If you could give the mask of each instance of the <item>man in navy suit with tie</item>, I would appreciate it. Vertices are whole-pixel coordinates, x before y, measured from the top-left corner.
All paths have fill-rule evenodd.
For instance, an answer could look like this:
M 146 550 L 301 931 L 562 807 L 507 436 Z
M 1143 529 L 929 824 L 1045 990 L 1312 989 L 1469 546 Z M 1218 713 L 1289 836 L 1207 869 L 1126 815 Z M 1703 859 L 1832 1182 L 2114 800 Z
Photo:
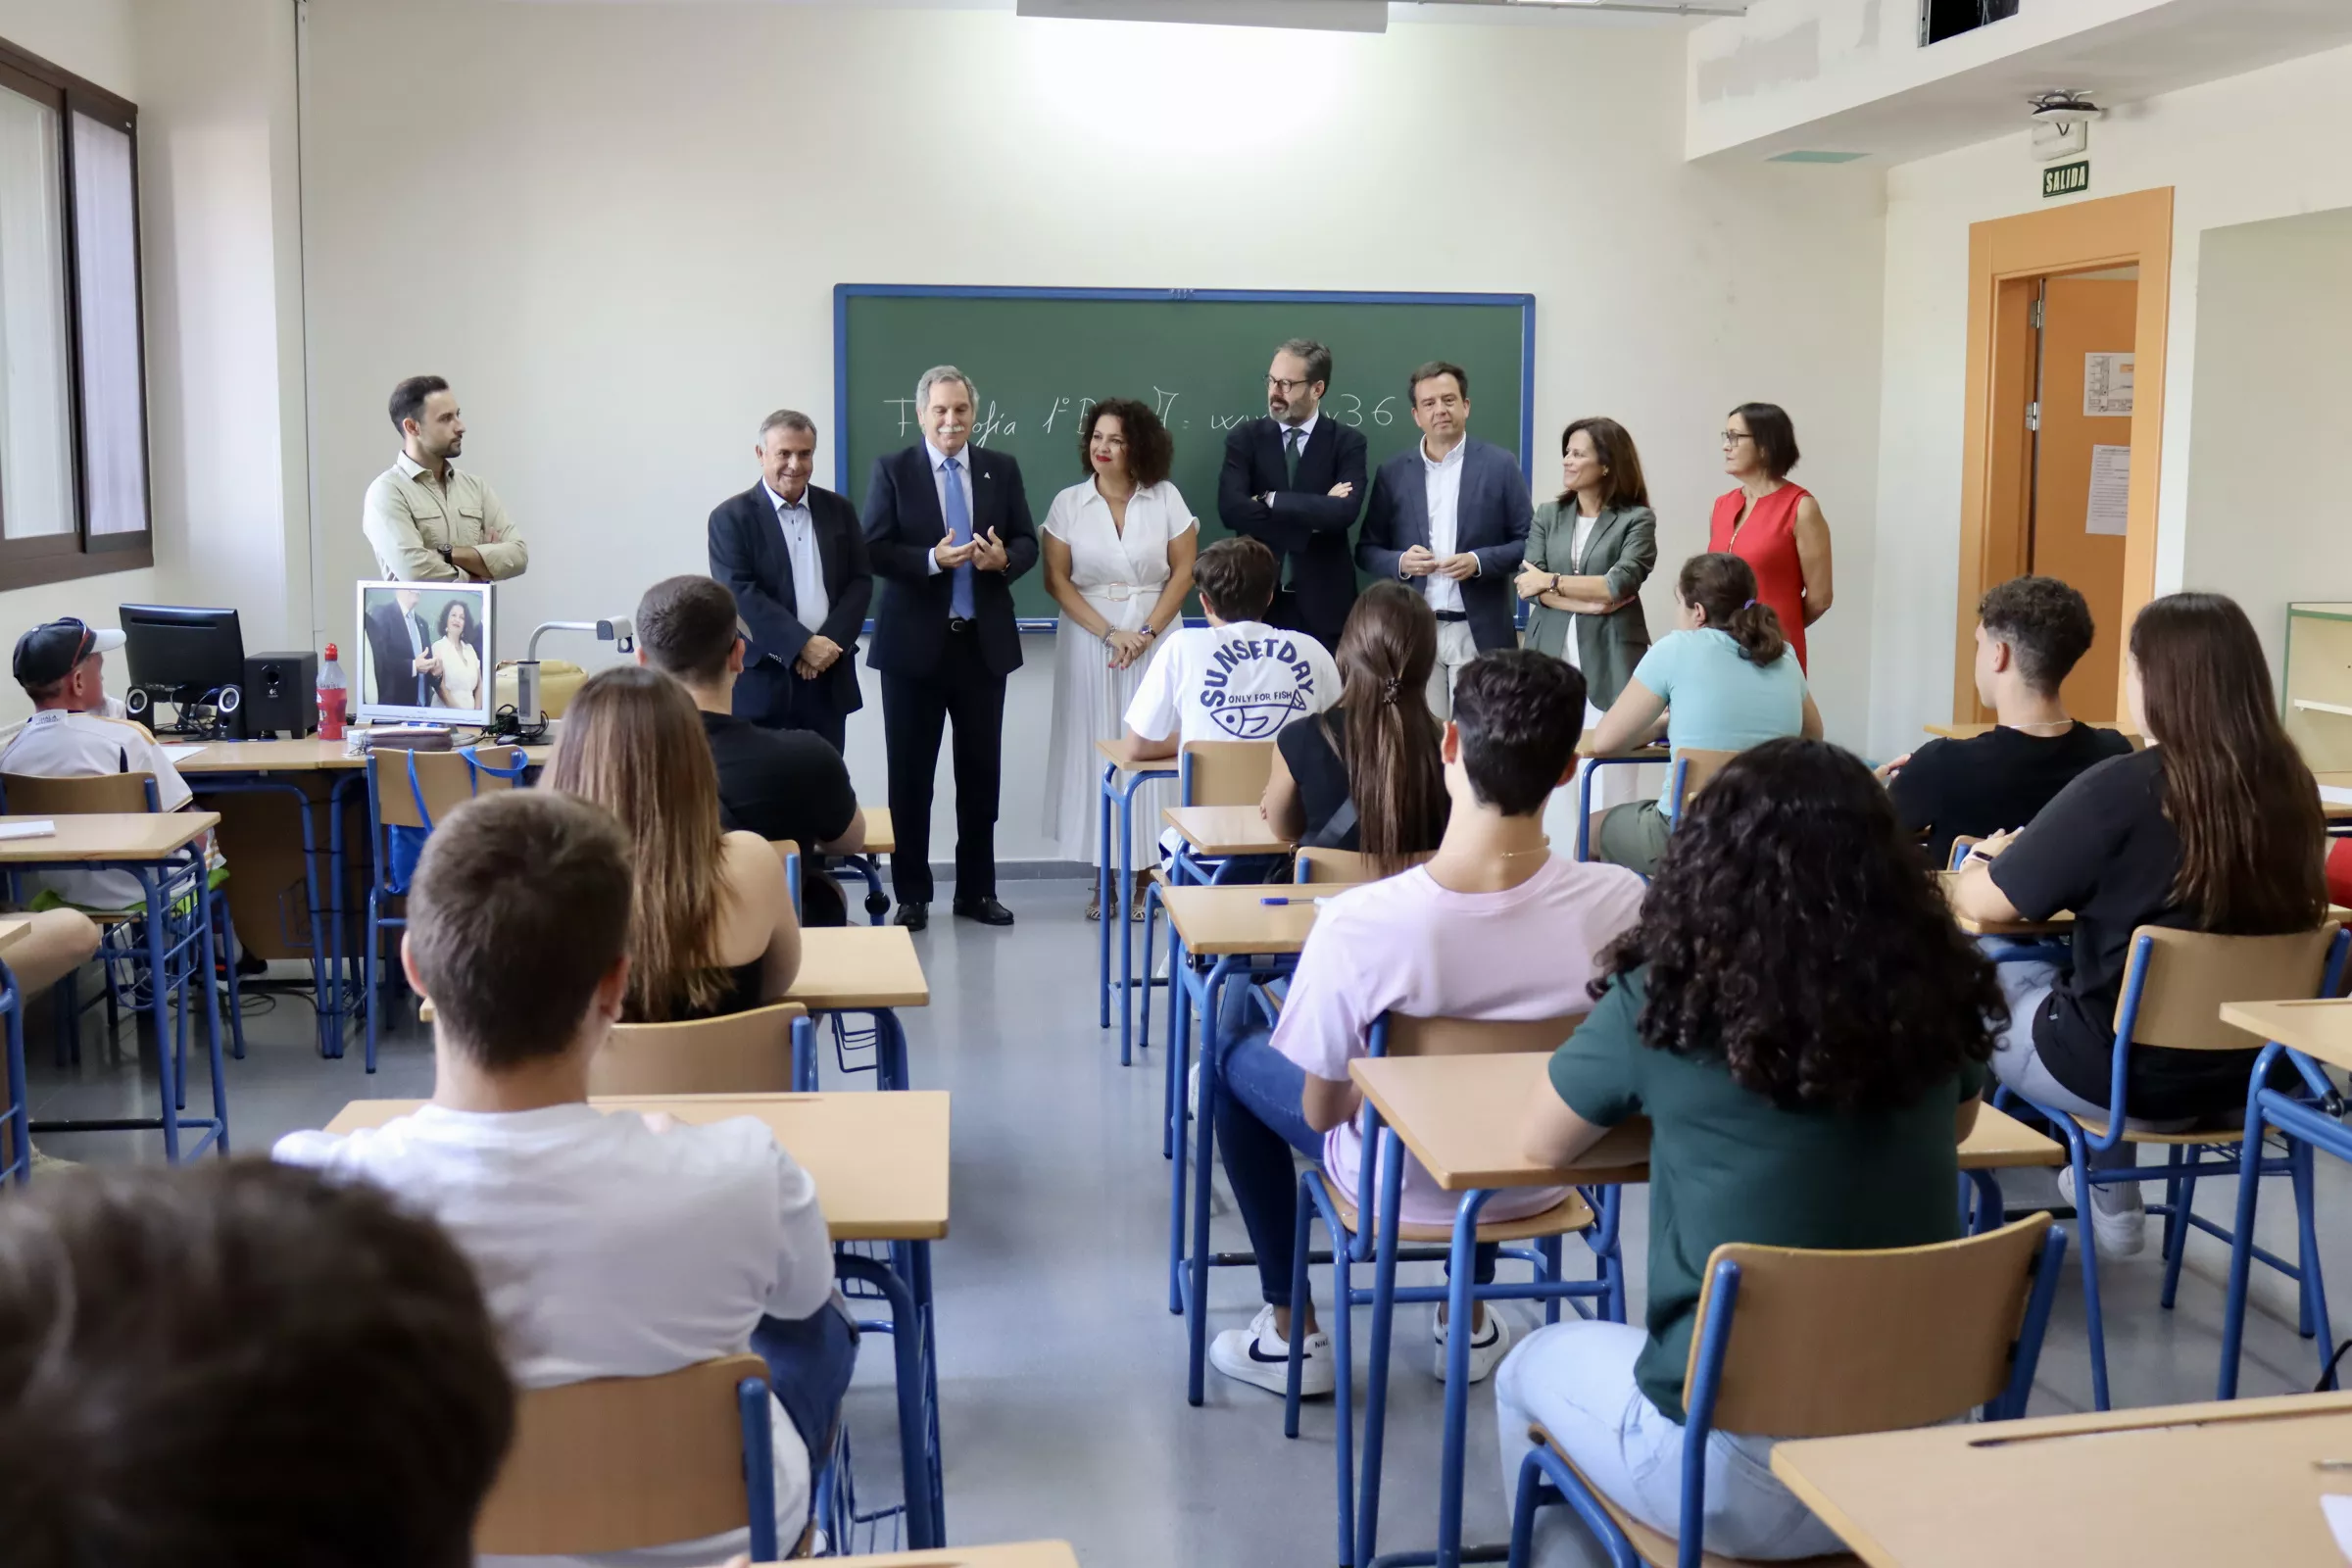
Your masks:
M 732 695 L 734 715 L 766 728 L 808 730 L 844 752 L 847 716 L 863 705 L 853 660 L 872 594 L 872 576 L 858 514 L 846 497 L 809 484 L 818 433 L 812 419 L 793 410 L 778 410 L 761 424 L 757 451 L 762 481 L 718 506 L 708 524 L 710 575 L 732 590 L 749 637 L 745 667 Z
M 976 398 L 969 378 L 952 366 L 939 366 L 920 376 L 915 403 L 924 442 L 877 459 L 863 502 L 863 531 L 881 586 L 867 663 L 880 674 L 888 763 L 888 793 L 897 837 L 892 871 L 899 906 L 895 922 L 915 931 L 925 928 L 933 888 L 928 850 L 934 778 L 943 727 L 952 722 L 957 830 L 955 913 L 992 925 L 1010 925 L 1015 917 L 995 896 L 994 828 L 999 809 L 1003 712 L 1006 676 L 1022 662 L 1010 582 L 1037 564 L 1039 546 L 1018 465 L 1008 456 L 969 447 Z
M 1452 680 L 1479 652 L 1515 646 L 1513 574 L 1522 560 L 1532 519 L 1530 491 L 1513 453 L 1467 436 L 1469 404 L 1466 370 L 1447 362 L 1432 361 L 1411 372 L 1407 395 L 1423 438 L 1414 448 L 1382 464 L 1374 486 L 1355 559 L 1368 574 L 1417 583 L 1439 619 L 1439 656 L 1428 682 L 1428 705 L 1439 718 L 1450 718 Z
M 1219 517 L 1231 531 L 1258 539 L 1272 551 L 1281 568 L 1277 594 L 1265 619 L 1274 626 L 1305 632 L 1335 649 L 1357 591 L 1348 535 L 1363 503 L 1367 482 L 1366 441 L 1360 432 L 1319 415 L 1332 372 L 1332 357 L 1323 344 L 1296 338 L 1278 348 L 1266 377 L 1268 416 L 1235 427 L 1228 436 L 1218 492 Z

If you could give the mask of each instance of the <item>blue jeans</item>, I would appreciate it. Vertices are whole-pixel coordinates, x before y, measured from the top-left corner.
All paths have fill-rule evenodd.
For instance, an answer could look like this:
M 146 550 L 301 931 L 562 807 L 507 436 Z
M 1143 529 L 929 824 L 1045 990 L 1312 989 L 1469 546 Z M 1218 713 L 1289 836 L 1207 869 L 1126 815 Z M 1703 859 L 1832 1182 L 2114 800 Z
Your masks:
M 1506 1498 L 1514 1500 L 1531 1425 L 1542 1426 L 1592 1486 L 1640 1520 L 1671 1537 L 1679 1535 L 1686 1428 L 1652 1405 L 1635 1382 L 1635 1363 L 1647 1338 L 1637 1326 L 1592 1321 L 1565 1323 L 1540 1329 L 1510 1351 L 1494 1377 L 1497 1436 Z M 1843 1549 L 1842 1543 L 1769 1471 L 1772 1438 L 1715 1432 L 1708 1439 L 1702 1531 L 1706 1549 L 1732 1556 L 1774 1560 L 1814 1556 Z M 1568 1507 L 1556 1506 L 1539 1514 L 1532 1557 L 1543 1568 L 1579 1562 L 1577 1541 L 1587 1533 Z
M 808 1317 L 795 1322 L 764 1317 L 752 1336 L 751 1349 L 767 1362 L 772 1390 L 808 1448 L 811 1478 L 829 1457 L 841 1407 L 856 1363 L 859 1333 L 837 1296 Z
M 1291 1289 L 1296 1256 L 1298 1182 L 1292 1152 L 1319 1160 L 1324 1139 L 1305 1122 L 1302 1110 L 1305 1073 L 1270 1045 L 1270 1031 L 1257 1019 L 1246 986 L 1238 977 L 1227 984 L 1218 1032 L 1221 1087 L 1214 1113 L 1217 1146 L 1235 1201 L 1251 1242 L 1265 1303 L 1287 1309 L 1293 1305 Z M 1481 1284 L 1493 1281 L 1496 1252 L 1493 1246 L 1479 1247 L 1475 1279 Z

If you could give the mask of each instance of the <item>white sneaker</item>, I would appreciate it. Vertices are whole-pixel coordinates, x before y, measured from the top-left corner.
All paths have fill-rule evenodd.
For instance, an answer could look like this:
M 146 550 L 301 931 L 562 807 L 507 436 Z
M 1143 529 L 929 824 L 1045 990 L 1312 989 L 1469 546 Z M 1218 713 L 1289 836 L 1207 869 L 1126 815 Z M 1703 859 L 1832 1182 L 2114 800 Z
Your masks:
M 1275 1331 L 1273 1307 L 1262 1307 L 1248 1329 L 1223 1331 L 1214 1338 L 1207 1350 L 1210 1363 L 1222 1374 L 1279 1395 L 1287 1394 L 1289 1345 Z M 1301 1350 L 1300 1386 L 1302 1397 L 1330 1396 L 1336 1386 L 1335 1360 L 1327 1334 L 1317 1332 L 1307 1335 Z
M 1487 1309 L 1484 1331 L 1473 1337 L 1469 1349 L 1469 1381 L 1473 1386 L 1486 1380 L 1507 1352 L 1512 1341 L 1512 1335 L 1506 1320 L 1491 1303 Z M 1440 1314 L 1433 1310 L 1432 1320 L 1435 1345 L 1434 1375 L 1442 1382 L 1446 1381 L 1447 1368 L 1447 1329 Z
M 2125 1257 L 2137 1254 L 2144 1250 L 2146 1223 L 2144 1202 L 2136 1186 L 2121 1185 L 2093 1188 L 2092 1200 L 2087 1207 L 2097 1252 L 2102 1256 Z M 2082 1213 L 2085 1206 L 2078 1202 L 2072 1165 L 2059 1169 L 2057 1183 L 2062 1201 Z M 2118 1206 L 2110 1208 L 2102 1200 L 2112 1197 L 2118 1200 Z

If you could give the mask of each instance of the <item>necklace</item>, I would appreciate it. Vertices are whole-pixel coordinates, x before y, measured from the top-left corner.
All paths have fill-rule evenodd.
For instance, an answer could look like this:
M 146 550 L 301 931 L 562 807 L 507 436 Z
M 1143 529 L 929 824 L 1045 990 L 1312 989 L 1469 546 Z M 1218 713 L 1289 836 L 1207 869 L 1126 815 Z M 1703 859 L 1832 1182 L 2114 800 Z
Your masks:
M 2071 729 L 2075 721 L 2071 717 L 2051 720 L 2022 722 L 2009 726 L 2021 730 L 2048 730 L 2056 726 L 2062 726 L 2067 729 Z
M 1514 851 L 1498 852 L 1496 858 L 1504 860 L 1541 855 L 1549 855 L 1550 840 L 1546 835 L 1536 848 Z

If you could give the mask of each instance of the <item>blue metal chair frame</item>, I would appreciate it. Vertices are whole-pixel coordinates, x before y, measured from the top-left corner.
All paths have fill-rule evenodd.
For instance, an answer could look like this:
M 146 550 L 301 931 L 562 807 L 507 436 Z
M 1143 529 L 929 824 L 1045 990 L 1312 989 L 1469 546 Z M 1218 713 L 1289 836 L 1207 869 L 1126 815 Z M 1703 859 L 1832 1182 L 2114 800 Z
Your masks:
M 2300 1255 L 2316 1259 L 2316 1234 L 2311 1158 L 2314 1150 L 2325 1150 L 2342 1159 L 2352 1160 L 2352 1131 L 2341 1118 L 2341 1102 L 2328 1079 L 2310 1058 L 2274 1041 L 2261 1050 L 2251 1073 L 2247 1113 L 2239 1154 L 2239 1182 L 2225 1310 L 2223 1344 L 2217 1398 L 2236 1398 L 2252 1261 L 2256 1256 L 2278 1268 L 2278 1262 L 2252 1244 L 2260 1175 L 2278 1163 L 2261 1158 L 2265 1130 L 2277 1129 L 2285 1139 L 2291 1155 L 2300 1153 L 2291 1170 L 2298 1208 Z M 2311 1285 L 2301 1296 L 2305 1321 L 2299 1328 L 2308 1338 L 2318 1328 L 2319 1353 L 2325 1375 L 2333 1350 L 2323 1284 L 2315 1266 Z M 2267 1086 L 2270 1073 L 2283 1051 L 2311 1098 L 2304 1100 Z
M 1225 885 L 1229 874 L 1248 861 L 1201 858 L 1193 852 L 1191 846 L 1180 839 L 1168 869 L 1168 886 Z M 1144 992 L 1138 1048 L 1149 1049 L 1150 991 L 1163 985 L 1170 991 L 1170 1032 L 1173 1040 L 1176 990 L 1173 966 L 1167 979 L 1156 979 L 1148 975 L 1132 984 Z M 1157 884 L 1148 885 L 1144 905 L 1144 952 L 1148 956 L 1155 943 L 1154 928 L 1163 889 Z M 1180 805 L 1193 806 L 1193 753 L 1182 754 L 1178 772 Z M 1181 1071 L 1170 1074 L 1170 1084 L 1181 1083 Z M 1174 1151 L 1163 1141 L 1163 1158 Z M 1121 1063 L 1127 1065 L 1128 1057 L 1123 1045 Z M 1171 923 L 1171 964 L 1175 940 Z
M 2079 1200 L 2088 1210 L 2094 1186 L 2162 1180 L 2166 1183 L 2166 1200 L 2147 1209 L 2164 1217 L 2165 1277 L 2159 1304 L 2173 1308 L 2188 1231 L 2192 1226 L 2231 1246 L 2233 1279 L 2246 1251 L 2298 1283 L 2300 1334 L 2320 1337 L 2323 1365 L 2328 1353 L 2328 1315 L 2315 1226 L 2311 1145 L 2290 1136 L 2284 1157 L 2263 1158 L 2259 1126 L 2250 1118 L 2237 1143 L 2209 1146 L 2172 1145 L 2166 1165 L 2093 1170 L 2086 1165 L 2089 1152 L 2107 1152 L 2129 1139 L 2126 1092 L 2130 1054 L 2154 942 L 2144 933 L 2133 940 L 2116 1027 L 2105 1132 L 2094 1137 L 2070 1113 L 2003 1088 L 1995 1098 L 1996 1105 L 2023 1100 L 2064 1136 Z M 2246 1226 L 2251 1213 L 2251 1187 L 2260 1176 L 2287 1175 L 2297 1200 L 2300 1237 L 2299 1257 L 2295 1264 L 2254 1245 Z M 2080 1247 L 2095 1409 L 2111 1409 L 2095 1244 Z M 2199 1176 L 2234 1171 L 2241 1181 L 2238 1223 L 2234 1230 L 2195 1214 L 2191 1206 Z M 2319 996 L 2334 994 L 2352 932 L 2339 931 L 2328 951 Z M 2224 1360 L 2232 1384 L 2236 1348 L 2226 1331 Z M 2278 1112 L 2293 1102 L 2278 1096 L 2278 1105 L 2264 1106 L 2274 1125 L 2286 1125 Z
M 1116 890 L 1122 903 L 1118 912 L 1120 962 L 1115 990 L 1120 1005 L 1120 1064 L 1131 1065 L 1137 982 L 1133 975 L 1134 948 L 1133 920 L 1124 905 L 1133 890 L 1132 832 L 1135 792 L 1147 782 L 1179 777 L 1178 770 L 1144 767 L 1129 772 L 1122 786 L 1118 764 L 1104 761 L 1100 781 L 1098 808 L 1098 906 L 1102 929 L 1098 932 L 1100 1026 L 1108 1029 L 1114 985 L 1110 977 L 1110 941 L 1112 881 L 1110 841 L 1114 802 L 1118 839 Z M 1148 974 L 1142 982 L 1147 1046 L 1151 989 L 1155 982 Z M 1150 933 L 1146 931 L 1145 954 L 1152 952 Z
M 909 1053 L 904 1029 L 892 1008 L 871 1008 L 872 1029 L 852 1031 L 841 1012 L 820 1012 L 810 1015 L 827 1020 L 835 1046 L 836 1066 L 845 1074 L 874 1071 L 878 1089 L 889 1091 L 910 1088 Z M 802 1046 L 802 1025 L 795 1024 L 795 1084 L 804 1091 L 815 1091 L 818 1086 L 812 1032 L 805 1054 Z M 797 852 L 785 858 L 786 882 L 796 917 L 804 916 L 804 856 Z M 873 1059 L 853 1064 L 849 1052 L 859 1046 L 873 1047 Z
M 377 1068 L 380 1002 L 389 977 L 378 972 L 383 960 L 382 938 L 385 929 L 407 929 L 407 916 L 383 914 L 384 900 L 405 897 L 406 889 L 391 885 L 393 860 L 388 827 L 383 818 L 379 763 L 387 755 L 405 758 L 407 781 L 428 837 L 434 821 L 416 771 L 415 751 L 369 752 L 365 774 L 368 795 L 371 849 L 376 866 L 369 882 L 367 946 L 361 978 L 366 998 L 366 1071 L 371 1075 Z M 513 761 L 504 765 L 485 760 L 482 747 L 461 749 L 458 753 L 469 765 L 468 778 L 474 794 L 478 795 L 480 775 L 486 774 L 518 782 L 530 767 L 520 747 L 509 749 Z M 335 829 L 339 837 L 340 815 L 336 813 Z
M 330 991 L 331 959 L 325 934 L 328 905 L 320 899 L 318 848 L 312 811 L 322 804 L 283 777 L 260 773 L 194 773 L 185 778 L 196 797 L 226 794 L 281 794 L 294 800 L 302 834 L 304 870 L 310 933 L 309 942 L 320 1056 L 328 1058 L 341 1055 L 340 1032 Z M 240 1019 L 234 1032 L 233 1056 L 241 1060 L 245 1055 Z M 301 948 L 293 933 L 284 930 L 286 920 L 281 906 L 278 925 L 289 947 Z M 229 929 L 224 904 L 216 916 L 217 928 Z M 230 965 L 234 1005 L 234 965 Z
M 1626 1291 L 1619 1236 L 1620 1187 L 1577 1188 L 1597 1218 L 1579 1233 L 1595 1257 L 1595 1279 L 1574 1282 L 1563 1279 L 1561 1235 L 1540 1239 L 1534 1249 L 1504 1246 L 1499 1254 L 1531 1264 L 1532 1282 L 1454 1287 L 1455 1272 L 1474 1269 L 1474 1256 L 1461 1248 L 1464 1234 L 1475 1248 L 1477 1221 L 1456 1219 L 1454 1241 L 1448 1246 L 1401 1247 L 1401 1184 L 1405 1157 L 1399 1141 L 1367 1100 L 1356 1193 L 1374 1192 L 1375 1147 L 1382 1158 L 1374 1237 L 1348 1228 L 1329 1181 L 1319 1168 L 1301 1173 L 1292 1300 L 1308 1299 L 1310 1224 L 1318 1213 L 1333 1240 L 1333 1341 L 1337 1369 L 1338 1562 L 1357 1566 L 1368 1560 L 1376 1539 L 1393 1313 L 1396 1303 L 1447 1302 L 1449 1325 L 1471 1323 L 1471 1301 L 1542 1299 L 1546 1323 L 1556 1323 L 1563 1298 L 1589 1317 L 1584 1301 L 1593 1300 L 1606 1321 L 1625 1322 Z M 1374 1310 L 1360 1501 L 1353 1464 L 1351 1309 L 1364 1304 Z M 1448 1417 L 1458 1402 L 1466 1411 L 1468 1334 L 1449 1332 Z M 1303 1335 L 1292 1335 L 1284 1436 L 1295 1439 L 1298 1432 Z M 1447 1260 L 1447 1285 L 1398 1288 L 1394 1281 L 1398 1261 Z M 1385 1014 L 1375 1022 L 1366 1054 L 1385 1057 L 1390 1018 Z M 1369 1261 L 1375 1264 L 1375 1284 L 1368 1292 L 1352 1287 L 1353 1265 Z M 1449 1359 L 1455 1343 L 1462 1347 L 1458 1368 Z
M 1707 1314 L 1698 1328 L 1698 1352 L 1687 1398 L 1678 1553 L 1679 1568 L 1702 1568 L 1705 1493 L 1705 1462 L 1739 1294 L 1741 1268 L 1729 1258 L 1716 1262 L 1710 1279 Z M 1522 1461 L 1515 1498 L 1509 1564 L 1521 1568 L 1528 1562 L 1537 1508 L 1566 1501 L 1608 1554 L 1612 1568 L 1643 1568 L 1643 1560 L 1596 1495 L 1558 1454 L 1539 1444 Z M 2015 1419 L 2023 1414 L 2031 1392 L 2067 1244 L 2065 1229 L 2053 1224 L 2033 1263 L 2033 1282 L 2019 1335 L 2013 1346 L 2011 1377 L 1999 1395 L 1981 1408 L 1984 1421 Z M 1460 1560 L 1458 1549 L 1449 1557 L 1443 1546 L 1434 1560 L 1447 1565 Z
M 888 1243 L 887 1259 L 867 1254 L 864 1243 L 837 1246 L 834 1262 L 848 1299 L 883 1300 L 891 1311 L 888 1320 L 859 1321 L 860 1332 L 886 1334 L 892 1339 L 905 1510 L 910 1550 L 928 1550 L 944 1545 L 944 1466 L 940 1434 L 935 1334 L 929 1244 L 925 1242 Z M 877 1520 L 894 1511 L 886 1509 L 858 1517 L 860 1524 Z
M 745 1378 L 736 1387 L 738 1416 L 742 1434 L 751 1555 L 756 1561 L 765 1561 L 781 1554 L 777 1526 L 769 1386 L 764 1379 Z
M 0 1165 L 0 1186 L 12 1180 L 21 1187 L 28 1181 L 31 1162 L 26 1072 L 24 1053 L 23 1028 L 24 998 L 11 969 L 0 961 L 0 1014 L 5 1014 L 5 1081 L 0 1087 L 5 1093 L 5 1108 L 0 1110 L 0 1119 L 5 1121 L 8 1137 L 8 1159 Z
M 1602 767 L 1624 765 L 1646 765 L 1668 760 L 1667 753 L 1661 747 L 1653 757 L 1616 756 L 1586 758 L 1579 768 L 1577 781 L 1578 801 L 1575 858 L 1587 862 L 1592 858 L 1591 841 L 1592 794 L 1594 774 Z M 1679 793 L 1679 775 L 1669 779 L 1669 793 Z

